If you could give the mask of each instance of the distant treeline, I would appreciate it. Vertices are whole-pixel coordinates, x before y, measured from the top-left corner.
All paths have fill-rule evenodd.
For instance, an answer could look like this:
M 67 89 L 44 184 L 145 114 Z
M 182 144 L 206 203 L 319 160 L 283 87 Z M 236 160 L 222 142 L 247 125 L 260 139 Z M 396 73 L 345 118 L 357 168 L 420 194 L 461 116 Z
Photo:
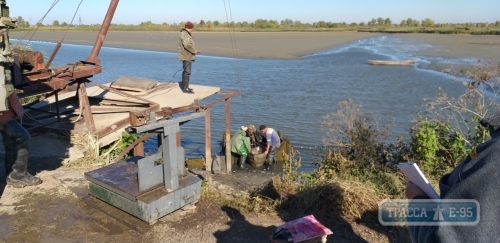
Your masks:
M 246 21 L 242 22 L 230 22 L 208 21 L 201 20 L 195 23 L 195 29 L 198 31 L 262 31 L 270 32 L 283 31 L 348 31 L 371 32 L 396 33 L 429 33 L 452 34 L 467 34 L 500 35 L 500 20 L 493 23 L 436 23 L 431 19 L 427 18 L 420 21 L 410 18 L 403 20 L 398 24 L 394 24 L 389 18 L 380 18 L 374 18 L 367 22 L 353 23 L 340 22 L 338 23 L 320 21 L 312 23 L 304 23 L 287 19 L 279 21 L 275 20 L 258 19 L 251 23 Z M 170 24 L 166 23 L 157 24 L 150 21 L 142 22 L 138 25 L 112 24 L 109 31 L 176 31 L 180 29 L 184 26 L 184 22 Z M 83 24 L 70 24 L 54 20 L 51 25 L 37 24 L 38 30 L 59 31 L 65 30 L 80 31 L 96 31 L 100 29 L 100 24 L 93 24 L 89 25 Z M 34 27 L 20 16 L 18 18 L 18 29 L 23 30 L 30 29 Z

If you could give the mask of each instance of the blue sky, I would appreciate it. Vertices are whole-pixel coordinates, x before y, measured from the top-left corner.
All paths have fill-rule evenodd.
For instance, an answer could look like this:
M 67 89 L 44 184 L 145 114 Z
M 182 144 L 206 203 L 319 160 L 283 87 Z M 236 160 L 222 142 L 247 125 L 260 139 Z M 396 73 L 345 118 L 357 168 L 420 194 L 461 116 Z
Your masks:
M 367 22 L 374 18 L 390 18 L 394 24 L 404 19 L 410 18 L 420 20 L 430 18 L 437 23 L 494 22 L 500 19 L 498 12 L 500 5 L 499 0 L 483 0 L 479 1 L 465 0 L 419 0 L 415 1 L 399 0 L 306 0 L 219 0 L 215 1 L 203 0 L 174 1 L 166 0 L 123 0 L 119 3 L 113 19 L 113 23 L 129 24 L 138 24 L 149 20 L 155 23 L 177 23 L 188 20 L 197 22 L 201 20 L 225 22 L 230 21 L 241 22 L 245 21 L 253 22 L 257 19 L 280 20 L 287 19 L 298 20 L 304 23 L 311 23 L 319 21 L 334 22 L 358 23 L 362 21 Z M 21 16 L 32 24 L 40 20 L 55 0 L 7 0 L 7 4 L 10 8 L 11 16 L 16 17 Z M 101 24 L 111 0 L 84 0 L 73 23 L 78 25 L 80 16 L 83 24 Z M 70 23 L 80 0 L 60 0 L 44 20 L 43 24 L 51 24 L 54 20 Z

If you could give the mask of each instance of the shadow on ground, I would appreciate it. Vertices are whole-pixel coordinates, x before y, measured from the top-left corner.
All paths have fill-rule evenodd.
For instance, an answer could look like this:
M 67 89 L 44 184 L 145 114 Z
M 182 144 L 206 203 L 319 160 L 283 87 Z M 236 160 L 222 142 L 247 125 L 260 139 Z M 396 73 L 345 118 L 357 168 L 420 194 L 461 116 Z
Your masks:
M 251 243 L 262 242 L 270 242 L 270 237 L 277 227 L 273 226 L 264 227 L 252 224 L 246 220 L 245 216 L 241 214 L 238 210 L 228 206 L 224 206 L 220 209 L 226 213 L 228 218 L 230 219 L 227 224 L 229 227 L 229 229 L 222 231 L 218 231 L 214 233 L 218 243 L 233 242 Z
M 0 198 L 1 198 L 4 192 L 6 186 L 6 182 L 5 179 L 1 179 L 0 182 Z
M 402 243 L 406 242 L 411 243 L 411 239 L 410 239 L 408 230 L 406 227 L 396 226 L 383 226 L 377 223 L 367 223 L 370 222 L 377 222 L 377 217 L 378 211 L 374 210 L 366 212 L 362 215 L 361 219 L 356 220 L 357 223 L 364 225 L 379 233 L 386 235 L 389 239 L 388 243 Z
M 350 200 L 341 200 L 345 196 L 341 187 L 334 183 L 316 186 L 290 195 L 285 198 L 281 198 L 281 202 L 277 208 L 278 214 L 282 220 L 287 222 L 293 220 L 309 215 L 313 215 L 316 219 L 333 232 L 326 240 L 330 242 L 407 242 L 407 233 L 405 229 L 392 227 L 384 227 L 379 224 L 377 215 L 378 211 L 369 211 L 364 214 L 358 219 L 345 217 L 342 212 L 346 206 L 341 204 Z M 276 189 L 273 182 L 272 182 L 260 192 L 269 198 L 280 199 L 280 193 Z
M 64 139 L 54 134 L 45 134 L 31 133 L 29 152 L 28 171 L 30 174 L 35 175 L 43 171 L 53 171 L 59 168 L 68 160 L 71 155 L 74 159 L 76 153 L 81 153 L 72 145 L 70 143 L 69 139 Z M 6 181 L 5 154 L 5 150 L 3 146 L 0 146 L 0 198 L 3 194 Z M 76 155 L 76 157 L 80 157 L 84 154 Z

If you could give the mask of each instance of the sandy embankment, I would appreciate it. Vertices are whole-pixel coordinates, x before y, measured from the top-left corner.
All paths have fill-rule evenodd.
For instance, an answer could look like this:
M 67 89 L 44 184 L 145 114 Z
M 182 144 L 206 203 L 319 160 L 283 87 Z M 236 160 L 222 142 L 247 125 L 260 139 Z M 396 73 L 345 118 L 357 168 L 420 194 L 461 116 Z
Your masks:
M 275 59 L 296 59 L 305 55 L 329 49 L 358 40 L 388 34 L 370 33 L 344 32 L 239 32 L 232 33 L 226 32 L 195 32 L 193 34 L 196 44 L 202 55 L 229 57 Z M 500 59 L 500 36 L 454 35 L 430 34 L 394 34 L 394 36 L 416 40 L 422 43 L 428 44 L 428 48 L 420 51 L 419 55 L 434 57 L 471 58 L 480 59 L 485 62 L 491 59 L 497 63 Z M 178 32 L 108 32 L 103 46 L 112 47 L 171 52 L 177 52 Z M 98 32 L 68 32 L 63 43 L 93 45 Z M 64 32 L 37 32 L 32 39 L 59 43 L 64 36 Z M 443 63 L 432 63 L 429 68 L 437 70 L 452 69 L 456 70 L 465 69 L 471 70 L 472 66 L 460 66 Z M 16 39 L 27 39 L 25 32 L 11 32 L 10 37 Z
M 294 32 L 283 32 L 267 33 L 255 32 L 251 33 L 247 32 L 236 32 L 232 33 L 226 32 L 198 32 L 194 31 L 193 35 L 196 45 L 203 55 L 246 58 L 285 59 L 296 59 L 308 54 L 332 48 L 336 46 L 352 42 L 358 40 L 380 35 L 381 34 L 363 33 L 334 33 L 322 32 L 318 33 Z M 179 32 L 109 32 L 104 42 L 104 46 L 143 50 L 147 50 L 171 52 L 177 52 Z M 66 43 L 88 45 L 93 45 L 97 36 L 97 32 L 69 32 L 63 41 Z M 64 37 L 64 32 L 37 32 L 32 40 L 48 41 L 57 43 Z M 11 32 L 10 37 L 16 39 L 22 39 L 26 32 Z
M 485 64 L 491 61 L 498 64 L 500 61 L 500 36 L 492 35 L 456 35 L 434 34 L 395 34 L 394 36 L 401 38 L 410 38 L 429 45 L 428 49 L 421 50 L 419 54 L 425 56 L 434 57 L 470 59 L 473 61 L 481 61 L 481 63 Z M 442 63 L 431 63 L 428 67 L 429 69 L 438 70 L 453 70 L 454 72 L 463 73 L 466 71 L 472 71 L 475 66 L 465 65 L 461 65 Z

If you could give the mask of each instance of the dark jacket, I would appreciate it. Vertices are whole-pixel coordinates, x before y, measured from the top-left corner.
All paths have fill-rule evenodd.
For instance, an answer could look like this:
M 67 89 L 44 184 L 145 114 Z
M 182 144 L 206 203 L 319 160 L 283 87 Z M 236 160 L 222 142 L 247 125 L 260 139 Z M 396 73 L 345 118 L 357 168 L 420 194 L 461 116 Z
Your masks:
M 194 41 L 191 34 L 186 29 L 182 29 L 180 33 L 179 43 L 178 48 L 178 59 L 181 61 L 194 61 L 196 56 L 196 50 L 195 46 Z
M 439 184 L 442 199 L 476 199 L 480 205 L 480 216 L 479 223 L 475 226 L 410 226 L 409 229 L 413 242 L 500 242 L 500 133 L 500 129 L 497 129 L 492 135 L 492 139 L 476 147 L 475 151 L 461 162 L 451 173 L 444 176 L 440 179 Z M 414 199 L 421 199 L 424 197 L 419 196 Z

